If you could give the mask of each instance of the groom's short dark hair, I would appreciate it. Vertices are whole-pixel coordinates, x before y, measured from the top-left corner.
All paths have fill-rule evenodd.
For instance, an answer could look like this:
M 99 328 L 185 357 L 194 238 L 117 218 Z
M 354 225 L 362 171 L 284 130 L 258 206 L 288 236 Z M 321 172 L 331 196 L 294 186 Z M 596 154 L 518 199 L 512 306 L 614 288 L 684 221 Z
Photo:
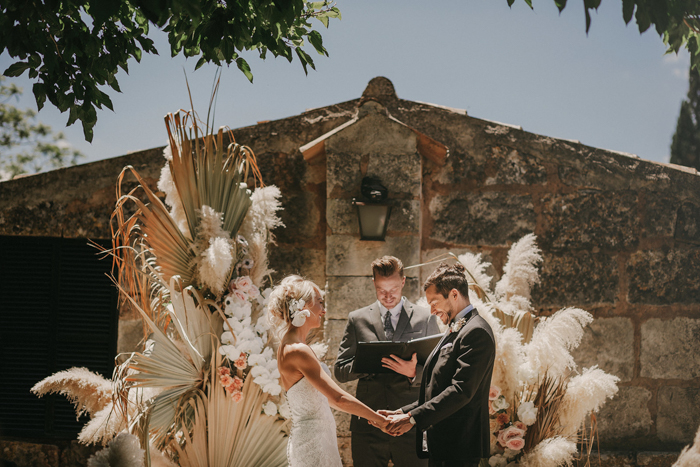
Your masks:
M 437 292 L 446 298 L 451 290 L 455 289 L 464 297 L 468 299 L 468 293 L 469 289 L 468 282 L 466 275 L 466 268 L 460 263 L 456 263 L 451 266 L 446 262 L 442 262 L 437 268 L 426 280 L 423 287 L 424 292 L 431 286 L 435 286 Z
M 373 261 L 371 265 L 374 279 L 378 276 L 383 277 L 389 277 L 398 272 L 400 277 L 404 277 L 403 265 L 402 261 L 396 257 L 387 255 Z

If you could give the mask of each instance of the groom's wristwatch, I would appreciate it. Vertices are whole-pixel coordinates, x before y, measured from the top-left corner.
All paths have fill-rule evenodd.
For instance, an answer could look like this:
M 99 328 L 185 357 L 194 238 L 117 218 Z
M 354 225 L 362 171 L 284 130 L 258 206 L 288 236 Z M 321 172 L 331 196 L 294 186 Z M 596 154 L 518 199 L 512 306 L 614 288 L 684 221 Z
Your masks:
M 409 420 L 412 425 L 415 425 L 416 423 L 415 419 L 413 417 L 409 411 L 408 413 L 406 414 L 410 416 Z

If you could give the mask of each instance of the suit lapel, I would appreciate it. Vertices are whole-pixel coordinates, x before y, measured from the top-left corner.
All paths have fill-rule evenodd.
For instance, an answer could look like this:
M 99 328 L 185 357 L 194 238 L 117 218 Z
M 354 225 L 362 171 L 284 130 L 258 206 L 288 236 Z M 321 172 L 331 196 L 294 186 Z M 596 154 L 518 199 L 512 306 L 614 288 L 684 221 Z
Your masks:
M 411 304 L 406 300 L 404 300 L 404 305 L 402 308 L 396 328 L 394 335 L 394 341 L 401 341 L 401 338 L 406 327 L 410 321 L 412 317 L 413 312 L 413 308 Z
M 387 339 L 385 334 L 378 302 L 376 302 L 370 306 L 370 320 L 371 324 L 374 328 L 375 333 L 379 341 L 386 341 Z

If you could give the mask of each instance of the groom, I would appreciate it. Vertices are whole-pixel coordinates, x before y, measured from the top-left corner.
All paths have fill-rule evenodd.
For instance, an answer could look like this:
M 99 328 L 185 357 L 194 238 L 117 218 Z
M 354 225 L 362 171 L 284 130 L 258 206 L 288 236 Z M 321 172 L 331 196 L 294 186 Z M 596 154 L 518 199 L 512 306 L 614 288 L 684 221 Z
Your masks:
M 373 304 L 350 313 L 344 336 L 340 345 L 334 371 L 337 381 L 345 382 L 360 378 L 357 385 L 356 397 L 373 409 L 393 410 L 415 400 L 418 396 L 423 366 L 417 363 L 415 353 L 411 360 L 404 360 L 394 356 L 382 360 L 384 366 L 394 372 L 375 374 L 358 374 L 353 371 L 357 342 L 388 341 L 406 341 L 440 333 L 437 321 L 426 308 L 414 305 L 402 296 L 405 279 L 402 262 L 394 256 L 385 256 L 372 262 L 373 282 L 378 300 Z M 391 460 L 396 467 L 424 467 L 428 464 L 424 459 L 418 458 L 411 437 L 394 438 L 353 415 L 350 423 L 352 459 L 356 467 L 386 467 Z
M 419 457 L 429 457 L 429 467 L 476 467 L 482 458 L 489 458 L 490 440 L 488 398 L 495 355 L 495 342 L 491 328 L 470 303 L 468 296 L 468 285 L 464 266 L 458 262 L 452 266 L 442 263 L 425 282 L 424 288 L 431 313 L 449 326 L 446 334 L 430 355 L 425 363 L 418 400 L 395 411 L 379 411 L 392 416 L 392 421 L 385 430 L 396 437 L 416 426 L 416 447 Z

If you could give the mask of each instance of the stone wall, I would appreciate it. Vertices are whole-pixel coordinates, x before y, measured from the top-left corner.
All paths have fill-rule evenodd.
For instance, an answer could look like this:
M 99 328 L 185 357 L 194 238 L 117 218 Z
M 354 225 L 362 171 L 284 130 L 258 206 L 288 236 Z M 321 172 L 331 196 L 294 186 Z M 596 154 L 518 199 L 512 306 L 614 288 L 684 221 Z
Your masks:
M 580 366 L 597 365 L 621 378 L 619 395 L 605 406 L 597 419 L 602 449 L 676 451 L 690 442 L 700 422 L 700 268 L 700 178 L 694 170 L 644 161 L 632 156 L 525 132 L 520 128 L 472 118 L 463 111 L 398 99 L 389 80 L 374 78 L 361 99 L 314 110 L 289 118 L 235 130 L 236 141 L 254 148 L 265 183 L 278 185 L 284 194 L 282 219 L 287 228 L 277 230 L 277 246 L 271 251 L 271 265 L 278 271 L 275 278 L 298 272 L 327 287 L 329 309 L 325 331 L 330 344 L 327 360 L 332 365 L 348 312 L 374 300 L 368 263 L 378 255 L 394 252 L 410 265 L 446 253 L 478 252 L 493 265 L 489 272 L 497 281 L 511 243 L 533 231 L 543 252 L 542 280 L 532 294 L 537 312 L 546 316 L 568 305 L 588 310 L 596 317 L 575 355 Z M 153 184 L 163 163 L 159 149 L 0 183 L 0 234 L 109 238 L 108 222 L 114 201 L 114 183 L 122 165 L 132 164 Z M 385 242 L 361 242 L 350 198 L 358 195 L 361 175 L 378 174 L 395 202 Z M 141 323 L 125 308 L 120 326 L 120 350 L 127 350 L 138 342 Z M 411 271 L 406 292 L 414 300 L 432 266 Z M 345 459 L 349 459 L 347 417 L 338 415 L 339 439 Z M 299 148 L 319 139 L 324 144 L 308 159 Z M 432 157 L 435 143 L 450 150 L 445 157 Z

